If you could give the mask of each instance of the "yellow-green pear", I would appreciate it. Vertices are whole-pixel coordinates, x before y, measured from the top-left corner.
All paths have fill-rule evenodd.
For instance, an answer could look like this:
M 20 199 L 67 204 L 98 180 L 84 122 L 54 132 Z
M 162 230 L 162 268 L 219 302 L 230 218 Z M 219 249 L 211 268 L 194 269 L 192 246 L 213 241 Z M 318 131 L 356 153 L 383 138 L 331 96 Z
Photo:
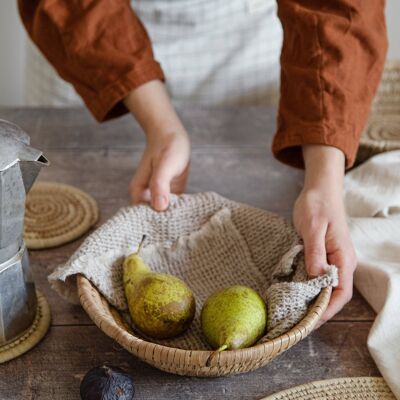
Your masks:
M 123 283 L 126 296 L 131 317 L 134 324 L 141 332 L 151 337 L 158 338 L 168 338 L 176 336 L 184 332 L 190 325 L 194 317 L 195 311 L 195 300 L 192 292 L 188 286 L 180 279 L 169 274 L 152 272 L 147 264 L 141 258 L 140 253 L 145 237 L 144 235 L 136 253 L 131 254 L 124 260 L 123 267 Z
M 213 357 L 218 351 L 244 348 L 250 346 L 263 336 L 265 330 L 267 315 L 266 304 L 259 294 L 251 288 L 238 285 L 220 289 L 213 293 L 206 301 L 203 306 L 201 313 L 201 323 L 203 332 L 207 341 L 212 348 L 217 350 L 212 355 Z

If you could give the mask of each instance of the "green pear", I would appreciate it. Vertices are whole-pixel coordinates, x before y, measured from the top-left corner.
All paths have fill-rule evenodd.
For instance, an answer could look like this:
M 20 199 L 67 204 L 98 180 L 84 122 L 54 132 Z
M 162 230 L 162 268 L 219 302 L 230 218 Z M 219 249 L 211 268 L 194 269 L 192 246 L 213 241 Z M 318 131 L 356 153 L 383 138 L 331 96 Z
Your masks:
M 265 302 L 257 292 L 250 288 L 244 286 L 236 285 L 230 287 L 219 289 L 208 298 L 205 302 L 201 312 L 201 326 L 206 339 L 210 346 L 218 352 L 225 350 L 238 349 L 248 347 L 255 343 L 264 333 L 266 325 L 267 313 Z
M 152 272 L 149 267 L 143 260 L 139 254 L 145 239 L 144 235 L 136 253 L 131 254 L 124 260 L 123 267 L 123 284 L 130 314 L 134 325 L 143 333 L 151 337 L 162 339 L 176 336 L 184 332 L 190 325 L 194 317 L 195 311 L 195 300 L 192 292 L 188 286 L 180 279 L 169 274 Z

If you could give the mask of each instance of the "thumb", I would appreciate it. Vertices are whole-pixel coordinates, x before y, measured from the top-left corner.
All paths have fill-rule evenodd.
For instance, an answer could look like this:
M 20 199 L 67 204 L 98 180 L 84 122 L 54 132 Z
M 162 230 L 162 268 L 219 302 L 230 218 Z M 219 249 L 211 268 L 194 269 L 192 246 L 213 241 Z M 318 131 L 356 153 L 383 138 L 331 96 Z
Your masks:
M 320 229 L 311 232 L 303 238 L 304 244 L 305 261 L 307 273 L 311 276 L 318 276 L 324 273 L 327 265 L 327 257 L 326 253 L 325 240 L 326 230 Z
M 167 209 L 169 204 L 169 200 L 170 192 L 171 181 L 174 177 L 173 168 L 173 160 L 169 160 L 169 157 L 163 157 L 160 161 L 156 166 L 153 171 L 150 181 L 151 202 L 151 206 L 157 211 L 163 211 Z

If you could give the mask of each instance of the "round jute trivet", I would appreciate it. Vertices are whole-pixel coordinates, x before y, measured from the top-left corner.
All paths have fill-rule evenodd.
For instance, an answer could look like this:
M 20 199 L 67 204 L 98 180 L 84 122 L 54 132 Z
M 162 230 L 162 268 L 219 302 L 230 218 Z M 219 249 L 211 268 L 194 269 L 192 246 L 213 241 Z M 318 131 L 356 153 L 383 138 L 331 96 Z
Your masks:
M 11 360 L 23 354 L 33 348 L 37 344 L 38 344 L 48 331 L 50 325 L 51 315 L 49 306 L 45 297 L 41 292 L 37 291 L 37 310 L 35 318 L 31 326 L 23 334 L 13 341 L 8 343 L 4 346 L 0 346 L 0 364 Z
M 37 182 L 28 194 L 26 202 L 24 238 L 28 249 L 41 249 L 54 247 L 65 244 L 78 238 L 88 231 L 97 221 L 99 213 L 97 204 L 93 198 L 84 192 L 74 187 L 69 185 L 51 182 Z
M 365 161 L 371 157 L 377 154 L 388 151 L 396 150 L 400 150 L 400 115 L 372 115 L 370 119 L 361 139 L 357 155 L 357 164 Z
M 360 164 L 375 155 L 387 151 L 396 150 L 400 149 L 400 61 L 393 60 L 386 63 L 381 81 L 376 95 L 374 99 L 370 116 L 365 129 L 361 137 L 357 154 L 356 165 Z
M 313 382 L 295 387 L 275 394 L 264 398 L 261 400 L 325 400 L 345 400 L 351 399 L 358 400 L 395 400 L 395 397 L 383 379 L 376 377 L 352 377 L 318 381 Z

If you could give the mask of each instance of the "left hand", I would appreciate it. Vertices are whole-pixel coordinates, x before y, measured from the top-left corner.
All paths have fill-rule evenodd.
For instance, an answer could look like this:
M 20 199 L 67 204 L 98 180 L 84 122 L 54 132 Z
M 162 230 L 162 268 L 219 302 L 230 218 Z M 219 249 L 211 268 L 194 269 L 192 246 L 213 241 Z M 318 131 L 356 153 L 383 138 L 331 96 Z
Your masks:
M 188 175 L 190 159 L 190 143 L 189 138 L 185 131 L 166 134 L 159 132 L 153 135 L 147 133 L 147 145 L 140 163 L 132 180 L 130 186 L 131 199 L 133 204 L 137 204 L 143 202 L 149 202 L 155 211 L 163 211 L 167 209 L 170 201 L 170 193 L 180 194 L 184 192 Z
M 332 147 L 315 145 L 310 145 L 303 149 L 305 164 L 305 181 L 303 189 L 296 201 L 293 212 L 293 222 L 296 229 L 303 240 L 304 246 L 306 270 L 311 277 L 322 275 L 325 271 L 325 267 L 329 264 L 333 264 L 338 268 L 339 278 L 339 284 L 333 291 L 328 307 L 321 319 L 319 326 L 330 319 L 342 309 L 345 304 L 351 300 L 353 287 L 353 276 L 357 262 L 347 223 L 343 197 L 344 157 L 340 150 Z
M 173 106 L 165 85 L 161 81 L 153 80 L 142 85 L 131 91 L 123 101 L 125 106 L 129 109 L 141 126 L 146 136 L 146 148 L 130 185 L 131 200 L 133 204 L 144 202 L 149 202 L 155 211 L 164 211 L 169 207 L 170 193 L 181 194 L 185 189 L 190 163 L 190 140 L 182 123 Z

